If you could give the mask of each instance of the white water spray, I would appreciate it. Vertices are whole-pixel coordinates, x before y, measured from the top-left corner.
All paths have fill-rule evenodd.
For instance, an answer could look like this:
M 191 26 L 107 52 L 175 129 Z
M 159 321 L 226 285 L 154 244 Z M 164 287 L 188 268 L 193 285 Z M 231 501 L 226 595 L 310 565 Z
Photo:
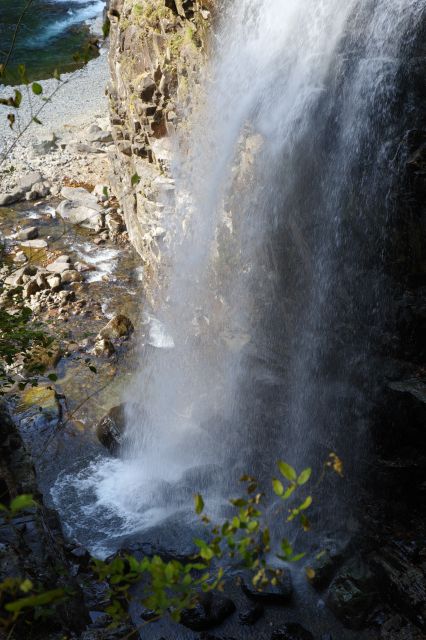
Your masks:
M 355 366 L 366 384 L 370 339 L 362 329 L 375 315 L 381 280 L 371 258 L 380 247 L 391 179 L 386 173 L 392 148 L 389 140 L 399 132 L 391 113 L 398 76 L 410 46 L 410 35 L 425 9 L 420 0 L 237 0 L 224 9 L 212 60 L 205 74 L 204 96 L 190 123 L 191 138 L 175 163 L 178 211 L 185 233 L 175 240 L 167 303 L 149 324 L 147 344 L 127 400 L 127 430 L 121 459 L 96 462 L 73 482 L 94 496 L 90 517 L 106 508 L 119 517 L 113 521 L 115 535 L 146 526 L 183 508 L 194 489 L 201 489 L 213 501 L 225 495 L 237 470 L 271 470 L 271 456 L 282 454 L 299 467 L 313 456 L 318 447 L 334 447 L 348 418 L 357 439 L 360 407 L 366 398 L 347 371 Z M 382 210 L 372 209 L 381 201 Z

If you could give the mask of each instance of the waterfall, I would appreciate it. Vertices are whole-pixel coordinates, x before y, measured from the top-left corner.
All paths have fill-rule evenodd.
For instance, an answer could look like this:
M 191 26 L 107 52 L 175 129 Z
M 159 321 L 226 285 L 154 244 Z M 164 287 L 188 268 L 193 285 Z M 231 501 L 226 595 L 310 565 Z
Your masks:
M 240 472 L 248 471 L 270 479 L 276 458 L 282 457 L 298 467 L 318 463 L 331 451 L 338 450 L 353 477 L 360 471 L 368 444 L 368 412 L 375 391 L 374 356 L 389 311 L 386 269 L 387 234 L 399 164 L 398 146 L 407 124 L 408 112 L 400 106 L 405 62 L 412 54 L 414 27 L 424 17 L 425 5 L 419 0 L 240 0 L 224 2 L 209 64 L 203 72 L 202 92 L 177 141 L 173 171 L 176 182 L 176 215 L 170 223 L 174 236 L 167 290 L 161 293 L 162 303 L 155 317 L 147 317 L 139 369 L 127 394 L 127 426 L 121 459 L 98 462 L 82 484 L 95 490 L 97 503 L 119 514 L 127 531 L 148 527 L 180 510 L 182 522 L 191 508 L 191 493 L 201 489 L 210 502 L 210 510 L 219 505 Z

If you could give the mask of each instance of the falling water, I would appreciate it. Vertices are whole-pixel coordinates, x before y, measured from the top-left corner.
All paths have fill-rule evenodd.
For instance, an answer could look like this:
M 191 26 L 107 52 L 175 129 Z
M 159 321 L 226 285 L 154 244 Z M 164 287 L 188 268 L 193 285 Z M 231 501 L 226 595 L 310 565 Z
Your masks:
M 412 53 L 414 28 L 425 14 L 422 0 L 239 0 L 225 4 L 203 86 L 178 146 L 174 167 L 177 209 L 171 224 L 175 232 L 168 289 L 161 293 L 162 305 L 155 318 L 147 317 L 139 367 L 127 396 L 127 426 L 121 459 L 97 461 L 78 478 L 82 488 L 91 490 L 96 502 L 85 510 L 92 517 L 99 507 L 121 518 L 121 532 L 148 527 L 180 510 L 181 521 L 194 489 L 202 489 L 213 509 L 229 491 L 239 471 L 251 471 L 269 479 L 275 459 L 281 456 L 299 467 L 319 461 L 331 450 L 337 450 L 352 472 L 360 466 L 358 452 L 368 447 L 368 407 L 374 396 L 374 354 L 387 312 L 387 282 L 383 267 L 386 251 L 386 226 L 393 207 L 392 193 L 398 174 L 398 145 L 408 117 L 401 105 L 404 65 Z

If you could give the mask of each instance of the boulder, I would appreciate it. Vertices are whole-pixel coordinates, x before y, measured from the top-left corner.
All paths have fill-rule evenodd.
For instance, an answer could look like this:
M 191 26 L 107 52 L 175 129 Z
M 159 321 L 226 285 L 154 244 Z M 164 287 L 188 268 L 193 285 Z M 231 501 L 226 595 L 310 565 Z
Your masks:
M 65 270 L 61 273 L 62 283 L 66 284 L 83 281 L 83 276 L 77 271 L 72 269 L 68 269 L 66 270 Z
M 356 559 L 343 568 L 333 581 L 328 592 L 326 603 L 336 616 L 345 625 L 350 628 L 359 629 L 363 627 L 375 604 L 376 598 L 376 589 L 373 576 L 369 568 Z
M 26 192 L 27 191 L 21 188 L 22 187 L 18 187 L 8 194 L 0 194 L 0 207 L 5 207 L 11 205 L 24 199 Z
M 111 319 L 99 333 L 99 338 L 106 338 L 113 339 L 125 337 L 126 339 L 134 331 L 134 327 L 130 319 L 120 313 Z
M 35 200 L 46 197 L 50 192 L 50 186 L 46 183 L 41 182 L 37 182 L 37 183 L 33 185 L 31 189 L 26 195 L 26 199 L 30 201 Z
M 256 623 L 264 613 L 264 609 L 262 604 L 258 603 L 254 603 L 254 604 L 248 607 L 243 611 L 239 613 L 239 619 L 242 625 L 252 625 Z
M 181 624 L 195 631 L 204 631 L 218 625 L 222 622 L 235 611 L 235 605 L 233 601 L 221 594 L 211 592 L 198 596 L 196 604 L 193 608 L 183 610 L 180 620 Z
M 70 264 L 64 261 L 62 261 L 58 259 L 56 259 L 56 260 L 48 265 L 47 264 L 46 270 L 52 273 L 56 273 L 61 274 L 66 271 L 70 269 Z
M 309 581 L 316 589 L 322 589 L 328 586 L 337 570 L 343 561 L 343 552 L 334 547 L 330 549 L 326 549 L 314 559 L 306 573 Z
M 38 238 L 39 232 L 38 227 L 32 226 L 31 227 L 27 227 L 22 229 L 16 234 L 16 238 L 21 241 L 32 240 Z
M 96 208 L 82 205 L 75 201 L 64 200 L 64 201 L 60 203 L 56 210 L 56 211 L 63 219 L 67 220 L 72 224 L 80 225 L 87 228 L 96 229 L 102 226 L 103 222 L 103 218 L 96 202 Z
M 252 585 L 252 574 L 249 572 L 245 572 L 239 575 L 241 587 L 247 597 L 267 603 L 287 604 L 291 599 L 293 594 L 293 586 L 290 572 L 283 570 L 276 586 L 270 583 L 267 585 L 262 587 Z
M 301 625 L 298 623 L 288 623 L 273 631 L 271 636 L 271 640 L 314 640 L 313 634 L 307 630 Z
M 118 453 L 120 448 L 125 428 L 125 404 L 121 404 L 111 408 L 107 414 L 101 419 L 96 428 L 96 435 L 100 443 L 112 453 Z
M 20 201 L 24 199 L 27 192 L 30 191 L 33 185 L 43 180 L 40 172 L 30 172 L 24 176 L 20 179 L 20 183 L 11 193 L 7 194 L 0 194 L 0 206 L 7 206 L 15 203 Z
M 105 356 L 109 357 L 115 353 L 115 349 L 113 343 L 107 338 L 101 338 L 95 341 L 95 345 L 92 351 L 94 355 L 99 356 Z
M 81 187 L 63 187 L 61 190 L 61 196 L 70 201 L 79 205 L 91 208 L 99 212 L 103 209 L 99 206 L 96 195 Z

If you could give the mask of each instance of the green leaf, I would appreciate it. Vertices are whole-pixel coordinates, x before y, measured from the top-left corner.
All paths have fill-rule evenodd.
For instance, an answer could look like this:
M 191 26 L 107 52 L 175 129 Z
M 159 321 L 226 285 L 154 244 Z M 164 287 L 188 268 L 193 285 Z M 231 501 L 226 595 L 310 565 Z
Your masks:
M 48 377 L 48 379 L 54 382 L 58 380 L 58 376 L 54 373 L 50 373 L 47 377 Z
M 22 94 L 19 90 L 15 90 L 15 95 L 14 99 L 15 107 L 18 109 L 22 101 Z
M 9 126 L 12 130 L 16 119 L 14 114 L 10 113 L 7 115 L 7 119 L 9 122 Z
M 204 508 L 204 502 L 202 497 L 200 494 L 196 494 L 194 497 L 195 510 L 197 515 L 199 515 L 203 512 Z
M 283 461 L 279 461 L 278 464 L 279 469 L 281 473 L 287 480 L 292 481 L 296 481 L 297 478 L 297 474 L 295 470 L 292 466 L 288 464 Z
M 95 366 L 91 365 L 89 365 L 89 370 L 96 374 L 97 372 L 97 368 Z
M 310 468 L 305 468 L 307 469 L 303 470 L 297 479 L 297 484 L 300 486 L 304 485 L 307 481 L 308 482 L 310 478 L 312 473 L 312 469 Z
M 34 116 L 33 118 L 33 122 L 39 125 L 42 125 L 42 123 L 38 118 Z
M 275 478 L 272 481 L 273 489 L 276 495 L 278 496 L 282 496 L 284 493 L 284 487 L 281 481 Z
M 40 95 L 43 93 L 43 89 L 41 85 L 39 83 L 35 82 L 33 83 L 32 84 L 32 90 L 35 95 Z
M 139 184 L 141 180 L 140 176 L 136 173 L 131 177 L 131 185 L 134 186 L 138 185 Z
M 308 496 L 305 500 L 298 508 L 299 511 L 301 511 L 305 510 L 310 507 L 313 501 L 313 500 L 311 496 Z
M 15 513 L 21 510 L 27 509 L 35 506 L 36 504 L 31 494 L 22 494 L 13 499 L 10 504 L 10 512 Z
M 238 507 L 243 507 L 247 505 L 247 501 L 241 498 L 237 498 L 239 499 L 232 499 L 229 501 L 233 506 Z
M 56 590 L 47 591 L 43 593 L 19 599 L 5 605 L 5 609 L 13 613 L 18 614 L 22 609 L 29 608 L 34 608 L 42 605 L 49 604 L 61 598 L 65 595 L 65 591 L 62 589 L 54 589 Z

